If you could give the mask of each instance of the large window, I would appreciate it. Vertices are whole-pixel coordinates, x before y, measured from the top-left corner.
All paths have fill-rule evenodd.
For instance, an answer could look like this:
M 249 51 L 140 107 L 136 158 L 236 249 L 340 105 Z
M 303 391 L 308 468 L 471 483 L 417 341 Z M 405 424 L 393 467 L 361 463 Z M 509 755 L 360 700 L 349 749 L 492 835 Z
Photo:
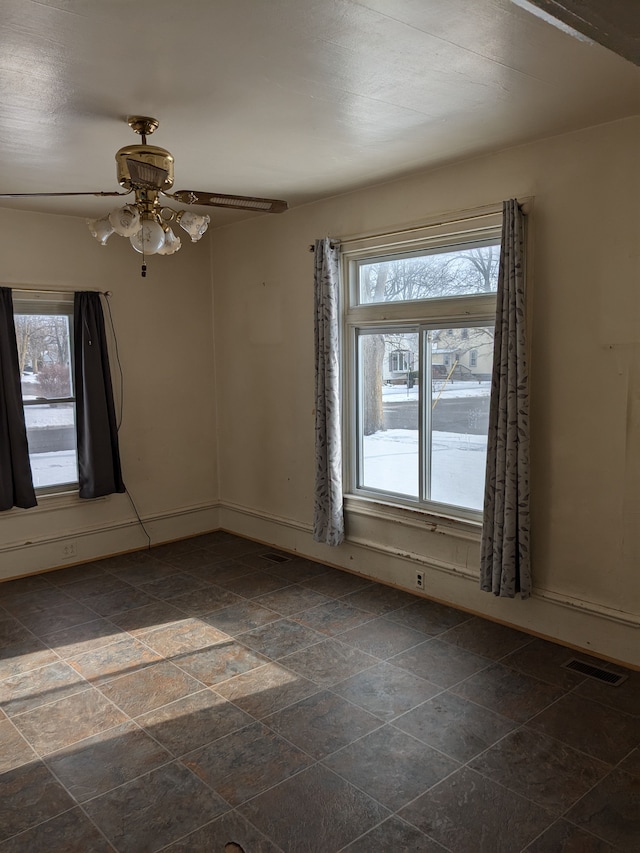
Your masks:
M 349 493 L 396 503 L 422 507 L 464 518 L 479 517 L 483 501 L 498 265 L 499 257 L 499 225 L 494 220 L 478 234 L 427 239 L 420 245 L 364 248 L 345 253 L 348 288 L 345 337 L 349 352 L 346 391 L 348 422 L 347 450 Z
M 14 317 L 22 393 L 33 482 L 37 494 L 71 490 L 77 487 L 78 478 L 72 357 L 73 347 L 73 306 L 72 295 L 27 294 L 18 291 L 14 296 Z

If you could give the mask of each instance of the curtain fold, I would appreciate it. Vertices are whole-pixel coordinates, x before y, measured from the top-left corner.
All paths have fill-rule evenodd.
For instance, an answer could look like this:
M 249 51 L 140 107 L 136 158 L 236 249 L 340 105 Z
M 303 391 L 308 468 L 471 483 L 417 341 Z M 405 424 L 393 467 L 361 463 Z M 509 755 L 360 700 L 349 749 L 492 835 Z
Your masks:
M 327 238 L 315 242 L 314 296 L 315 300 L 315 320 L 314 325 L 315 349 L 315 491 L 313 537 L 315 541 L 334 546 L 340 545 L 344 538 L 344 525 L 342 479 L 342 460 L 340 415 L 339 310 L 339 248 Z
M 37 505 L 32 479 L 22 398 L 19 363 L 17 349 L 11 288 L 0 287 L 0 511 L 8 510 L 14 507 L 29 508 Z
M 121 473 L 117 430 L 103 313 L 99 294 L 95 292 L 76 292 L 74 296 L 74 367 L 79 483 L 79 497 L 92 498 L 125 491 Z
M 525 240 L 525 219 L 516 199 L 503 202 L 502 240 L 498 284 L 493 367 L 490 408 L 480 573 L 480 588 L 501 597 L 513 598 L 518 591 L 523 599 L 531 594 L 530 541 L 529 432 L 529 404 L 526 329 L 524 252 Z

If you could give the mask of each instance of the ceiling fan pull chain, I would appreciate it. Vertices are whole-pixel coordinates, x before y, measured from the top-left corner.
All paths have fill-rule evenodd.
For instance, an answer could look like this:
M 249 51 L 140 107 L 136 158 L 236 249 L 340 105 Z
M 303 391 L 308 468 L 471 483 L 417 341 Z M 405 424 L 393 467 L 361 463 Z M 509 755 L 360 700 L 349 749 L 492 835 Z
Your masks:
M 144 235 L 141 242 L 142 246 L 142 258 L 141 273 L 141 277 L 146 277 L 147 269 L 145 251 L 144 245 L 145 247 Z

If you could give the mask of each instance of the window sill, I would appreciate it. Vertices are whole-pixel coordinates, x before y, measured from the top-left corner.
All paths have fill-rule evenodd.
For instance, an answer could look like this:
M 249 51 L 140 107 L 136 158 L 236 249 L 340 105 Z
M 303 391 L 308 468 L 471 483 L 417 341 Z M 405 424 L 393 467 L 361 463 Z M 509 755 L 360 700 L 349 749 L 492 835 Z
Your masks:
M 390 503 L 364 496 L 347 493 L 344 497 L 344 508 L 346 513 L 371 518 L 390 521 L 440 534 L 449 535 L 475 542 L 480 542 L 482 527 L 482 522 L 450 516 L 420 507 L 409 507 Z
M 72 508 L 87 504 L 88 501 L 80 499 L 77 489 L 73 491 L 36 495 L 38 503 L 37 506 L 26 509 L 18 508 L 14 508 L 2 513 L 2 517 L 10 517 L 28 513 L 30 516 L 67 508 Z M 93 499 L 88 502 L 104 501 L 108 500 L 108 496 Z

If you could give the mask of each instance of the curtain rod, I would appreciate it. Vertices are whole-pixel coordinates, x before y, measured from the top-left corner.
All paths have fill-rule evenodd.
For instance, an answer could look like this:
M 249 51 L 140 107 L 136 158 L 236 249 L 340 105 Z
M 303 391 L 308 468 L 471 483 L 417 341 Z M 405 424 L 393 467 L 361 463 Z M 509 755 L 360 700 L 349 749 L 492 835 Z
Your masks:
M 343 244 L 340 242 L 336 243 L 332 242 L 331 241 L 330 246 L 331 249 L 338 248 Z M 314 253 L 315 251 L 315 244 L 310 244 L 308 248 L 308 252 Z
M 476 213 L 472 215 L 453 219 L 443 218 L 433 221 L 429 221 L 422 224 L 388 232 L 369 232 L 351 236 L 346 238 L 338 243 L 331 243 L 331 248 L 367 239 L 376 239 L 406 235 L 417 232 L 423 231 L 427 228 L 443 225 L 454 225 L 482 218 L 501 211 L 493 208 L 485 210 L 481 213 Z M 309 244 L 309 252 L 315 252 L 315 244 Z
M 19 288 L 9 287 L 13 292 L 31 294 L 54 294 L 58 293 L 71 294 L 77 292 L 76 290 L 69 290 L 60 288 L 52 289 L 39 289 Z M 87 289 L 91 292 L 96 292 L 107 297 L 112 296 L 112 291 L 104 291 L 91 289 Z
M 449 224 L 454 225 L 485 217 L 489 215 L 502 213 L 502 202 L 467 211 L 469 215 L 457 215 L 452 211 L 453 218 L 446 216 L 441 216 L 431 221 L 427 220 L 421 224 L 388 232 L 366 232 L 348 236 L 336 243 L 330 243 L 332 248 L 366 239 L 375 239 L 399 236 L 421 231 L 427 228 L 436 227 Z M 519 204 L 525 214 L 530 212 L 532 197 L 528 196 L 519 200 Z M 315 252 L 315 244 L 310 244 L 308 248 L 310 252 Z M 458 214 L 464 214 L 464 211 L 458 211 Z

